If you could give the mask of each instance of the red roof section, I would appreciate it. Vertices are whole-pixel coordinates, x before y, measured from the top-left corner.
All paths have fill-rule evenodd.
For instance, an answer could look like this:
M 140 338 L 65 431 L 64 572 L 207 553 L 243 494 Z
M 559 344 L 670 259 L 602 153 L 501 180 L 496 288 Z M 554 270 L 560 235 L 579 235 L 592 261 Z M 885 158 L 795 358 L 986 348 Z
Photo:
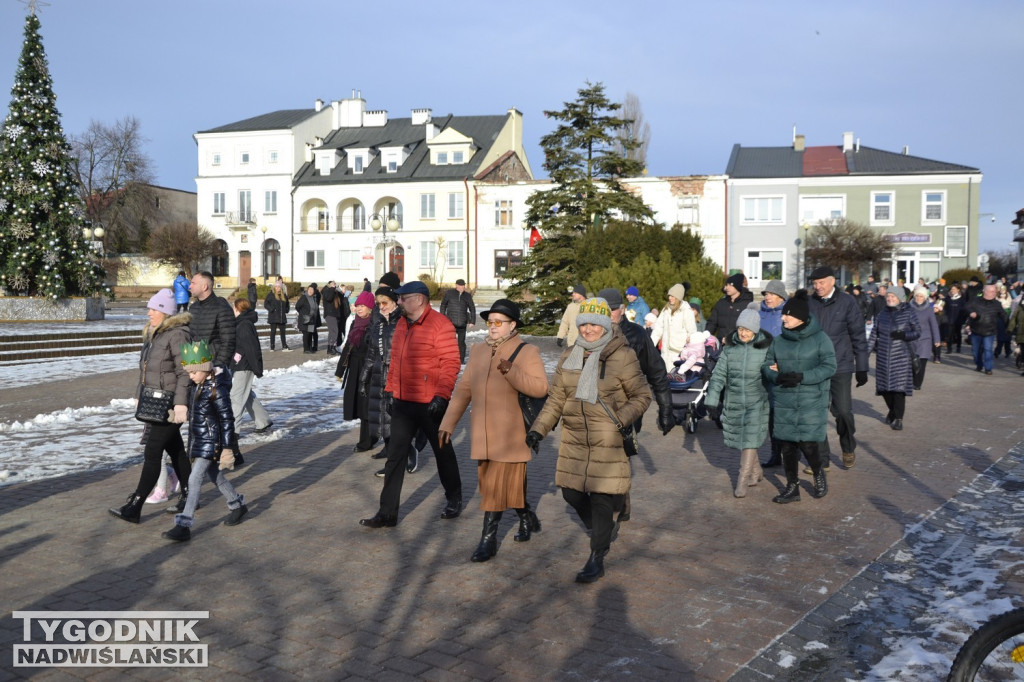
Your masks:
M 846 160 L 841 148 L 837 146 L 815 146 L 806 148 L 803 155 L 803 176 L 823 176 L 848 175 L 848 170 L 846 164 Z

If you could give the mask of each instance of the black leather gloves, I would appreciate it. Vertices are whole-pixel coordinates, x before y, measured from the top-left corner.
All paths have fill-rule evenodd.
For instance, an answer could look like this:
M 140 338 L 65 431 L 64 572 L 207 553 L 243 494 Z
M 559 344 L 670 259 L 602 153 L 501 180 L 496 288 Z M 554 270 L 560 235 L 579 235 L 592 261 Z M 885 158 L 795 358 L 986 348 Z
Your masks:
M 856 379 L 856 386 L 860 387 L 867 383 L 868 379 L 868 371 L 858 371 L 855 373 Z
M 720 403 L 713 406 L 707 406 L 709 416 L 712 420 L 717 422 L 721 420 L 721 417 L 723 409 L 723 405 Z
M 432 399 L 427 408 L 428 414 L 434 421 L 440 422 L 444 415 L 448 405 L 449 401 L 439 396 L 432 397 Z
M 565 343 L 565 339 L 563 338 L 556 338 L 556 343 L 558 347 L 563 347 Z
M 776 384 L 782 387 L 791 388 L 799 386 L 803 378 L 803 374 L 800 372 L 789 372 L 785 373 L 780 373 L 776 380 Z
M 663 435 L 667 435 L 675 425 L 675 419 L 672 410 L 671 404 L 659 406 L 659 412 L 657 420 L 658 427 L 662 431 Z
M 525 441 L 528 446 L 533 452 L 538 453 L 539 445 L 543 438 L 538 432 L 530 430 L 527 435 Z
M 890 333 L 890 338 L 898 340 L 906 340 L 906 332 L 902 330 L 895 330 Z

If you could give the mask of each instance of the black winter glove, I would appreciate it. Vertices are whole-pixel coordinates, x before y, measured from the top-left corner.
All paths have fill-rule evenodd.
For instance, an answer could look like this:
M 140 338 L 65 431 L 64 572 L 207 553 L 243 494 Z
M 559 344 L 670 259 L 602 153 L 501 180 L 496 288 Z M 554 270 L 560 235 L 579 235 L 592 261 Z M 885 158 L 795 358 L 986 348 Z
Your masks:
M 563 347 L 565 343 L 565 339 L 563 338 L 556 338 L 556 343 L 558 347 Z
M 525 441 L 529 448 L 536 453 L 539 449 L 539 445 L 543 438 L 538 432 L 530 430 L 527 435 Z
M 709 416 L 712 420 L 717 422 L 721 420 L 721 416 L 723 411 L 723 407 L 721 403 L 711 406 L 707 407 Z
M 902 330 L 895 330 L 890 333 L 890 338 L 898 340 L 906 340 L 906 332 Z
M 435 396 L 429 404 L 427 410 L 430 417 L 436 422 L 440 422 L 444 415 L 449 403 L 449 401 L 439 396 Z
M 672 407 L 670 404 L 659 407 L 659 413 L 657 421 L 658 427 L 662 431 L 663 435 L 667 435 L 675 425 L 675 419 L 672 411 Z
M 780 373 L 777 378 L 776 382 L 780 387 L 793 388 L 799 386 L 803 378 L 803 374 L 799 372 L 789 372 L 785 373 Z
M 383 396 L 382 402 L 382 406 L 385 412 L 389 415 L 393 414 L 394 399 L 392 393 L 386 392 Z
M 866 384 L 868 380 L 868 371 L 856 371 L 856 386 L 860 387 Z

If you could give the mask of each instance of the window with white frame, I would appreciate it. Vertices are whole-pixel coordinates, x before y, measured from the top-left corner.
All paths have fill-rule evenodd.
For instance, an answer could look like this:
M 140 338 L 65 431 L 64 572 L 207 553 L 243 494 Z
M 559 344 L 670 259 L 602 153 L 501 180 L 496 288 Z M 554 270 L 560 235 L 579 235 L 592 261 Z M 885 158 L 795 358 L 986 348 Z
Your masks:
M 448 152 L 438 152 L 436 156 L 436 165 L 448 165 Z
M 436 244 L 432 241 L 420 242 L 420 268 L 433 268 L 435 264 L 436 252 Z
M 785 222 L 784 196 L 751 196 L 742 198 L 741 224 L 781 224 Z
M 316 223 L 318 231 L 329 231 L 329 213 L 327 207 L 318 207 L 316 210 Z
M 223 215 L 225 212 L 225 193 L 221 192 L 213 193 L 213 215 Z
M 889 191 L 873 191 L 871 194 L 871 203 L 870 224 L 874 226 L 891 226 L 895 224 L 895 215 L 894 208 L 895 197 L 893 192 Z
M 420 217 L 424 219 L 431 219 L 435 218 L 435 194 L 421 194 L 421 208 Z
M 277 194 L 276 190 L 272 190 L 268 191 L 265 191 L 265 205 L 264 212 L 269 214 L 277 212 Z
M 746 255 L 745 271 L 751 281 L 766 282 L 773 279 L 785 280 L 783 268 L 785 256 L 784 251 L 780 249 L 747 249 Z
M 354 173 L 359 174 L 363 173 L 364 167 L 364 159 L 362 155 L 358 155 L 353 158 L 354 164 Z
M 397 172 L 398 164 L 397 158 L 393 157 L 388 158 L 387 163 L 387 173 L 393 173 Z
M 922 224 L 939 224 L 944 222 L 946 214 L 946 190 L 926 190 L 922 192 Z
M 459 219 L 463 218 L 464 212 L 464 198 L 462 194 L 458 193 L 449 193 L 448 198 L 448 217 L 451 219 Z
M 277 150 L 272 150 L 268 152 L 268 164 L 277 164 L 279 159 L 279 154 Z
M 799 197 L 800 205 L 800 224 L 815 225 L 821 221 L 836 220 L 845 216 L 845 196 L 813 196 L 803 195 Z
M 238 193 L 238 219 L 243 222 L 250 222 L 252 219 L 252 207 L 251 190 L 240 190 Z
M 307 268 L 324 268 L 324 250 L 311 250 L 305 252 L 305 262 Z
M 699 200 L 699 196 L 695 195 L 684 195 L 677 200 L 677 206 L 679 210 L 678 217 L 678 222 L 683 225 L 700 225 Z
M 965 226 L 946 226 L 945 231 L 944 248 L 946 257 L 966 257 L 968 245 L 968 228 Z
M 221 153 L 212 153 L 211 166 L 221 166 Z
M 452 151 L 452 164 L 463 164 L 465 156 L 464 157 L 464 152 L 460 151 Z
M 244 151 L 240 153 L 240 165 L 249 165 L 250 155 L 248 151 Z
M 450 267 L 464 267 L 464 241 L 449 241 L 447 244 L 447 265 Z
M 495 203 L 495 227 L 510 227 L 513 223 L 513 206 L 511 200 L 497 200 Z
M 361 252 L 358 250 L 341 250 L 339 253 L 339 269 L 346 270 L 357 270 L 360 268 L 361 256 Z

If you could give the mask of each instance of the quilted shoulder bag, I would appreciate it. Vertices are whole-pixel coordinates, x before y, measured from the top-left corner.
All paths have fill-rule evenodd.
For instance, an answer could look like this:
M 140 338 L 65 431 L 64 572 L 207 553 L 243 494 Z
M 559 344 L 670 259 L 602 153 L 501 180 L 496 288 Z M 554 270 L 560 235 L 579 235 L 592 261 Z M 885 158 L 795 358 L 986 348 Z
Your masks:
M 174 391 L 143 386 L 141 391 L 135 416 L 138 421 L 154 424 L 168 424 L 168 412 L 173 410 Z

